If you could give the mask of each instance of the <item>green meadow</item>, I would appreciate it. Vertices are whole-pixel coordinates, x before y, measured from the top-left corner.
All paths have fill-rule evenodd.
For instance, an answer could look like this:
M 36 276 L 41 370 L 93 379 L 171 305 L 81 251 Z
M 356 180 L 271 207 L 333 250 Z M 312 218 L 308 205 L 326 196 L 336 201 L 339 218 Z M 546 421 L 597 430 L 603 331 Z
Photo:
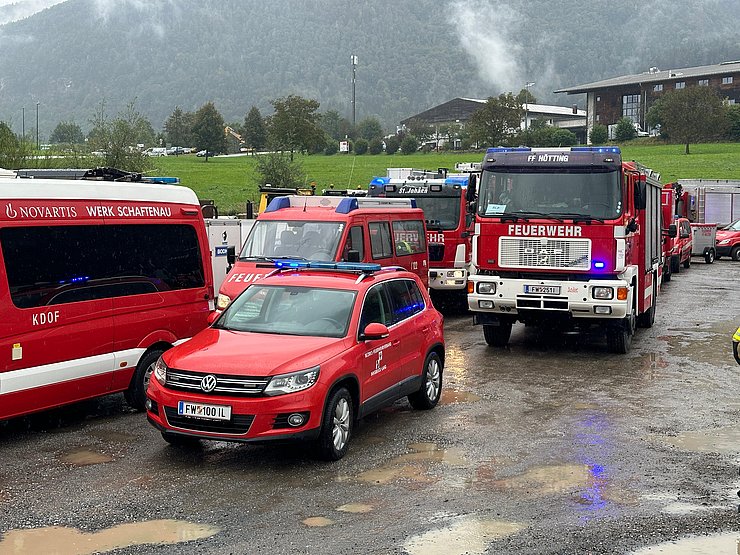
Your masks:
M 254 171 L 255 156 L 230 156 L 210 158 L 207 163 L 204 158 L 188 155 L 155 158 L 156 174 L 180 177 L 182 185 L 192 188 L 200 198 L 215 200 L 221 214 L 241 212 L 247 200 L 258 200 L 257 176 Z M 409 155 L 326 155 L 296 156 L 306 175 L 306 185 L 315 184 L 318 191 L 332 187 L 339 189 L 366 187 L 373 177 L 386 175 L 389 167 L 403 167 L 434 170 L 440 167 L 453 168 L 456 162 L 481 162 L 483 152 L 443 152 L 439 153 L 420 153 Z M 663 183 L 680 179 L 729 179 L 740 180 L 740 143 L 711 143 L 690 145 L 691 155 L 684 155 L 684 145 L 670 145 L 634 142 L 621 146 L 623 159 L 636 161 L 660 173 Z

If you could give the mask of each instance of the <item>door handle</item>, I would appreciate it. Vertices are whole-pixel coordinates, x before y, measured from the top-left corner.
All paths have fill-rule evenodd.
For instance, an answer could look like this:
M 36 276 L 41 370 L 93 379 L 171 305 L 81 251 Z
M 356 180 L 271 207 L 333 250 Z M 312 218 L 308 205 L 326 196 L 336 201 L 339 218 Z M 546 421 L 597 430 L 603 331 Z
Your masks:
M 394 340 L 392 343 L 393 346 L 396 346 L 400 344 L 400 340 Z

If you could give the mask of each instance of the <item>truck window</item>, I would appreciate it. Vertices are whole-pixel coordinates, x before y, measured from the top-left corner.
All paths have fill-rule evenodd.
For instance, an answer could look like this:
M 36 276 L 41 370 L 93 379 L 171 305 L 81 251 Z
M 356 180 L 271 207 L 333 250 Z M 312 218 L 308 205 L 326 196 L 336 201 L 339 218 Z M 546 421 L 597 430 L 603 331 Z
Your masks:
M 390 227 L 388 222 L 370 222 L 368 226 L 370 237 L 371 247 L 371 251 L 373 259 L 388 258 L 392 256 L 393 252 L 391 246 L 391 242 Z
M 364 260 L 364 241 L 363 226 L 352 226 L 349 232 L 342 259 L 347 260 L 349 251 L 352 250 L 357 251 L 359 255 L 358 258 L 360 261 Z
M 426 250 L 425 236 L 423 222 L 416 220 L 403 220 L 392 222 L 395 250 L 396 256 L 424 253 Z
M 4 228 L 0 232 L 0 242 L 12 300 L 17 308 L 27 308 L 164 291 L 203 287 L 205 283 L 201 253 L 195 229 L 188 225 L 151 225 L 73 226 L 48 226 Z

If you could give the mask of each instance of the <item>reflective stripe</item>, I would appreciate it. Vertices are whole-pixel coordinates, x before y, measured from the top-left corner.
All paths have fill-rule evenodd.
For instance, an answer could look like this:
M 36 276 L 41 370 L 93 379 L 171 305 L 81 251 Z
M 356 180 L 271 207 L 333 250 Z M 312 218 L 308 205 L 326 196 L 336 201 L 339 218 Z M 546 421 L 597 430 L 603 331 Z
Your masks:
M 0 373 L 0 395 L 26 390 L 112 372 L 121 369 L 120 363 L 126 362 L 126 369 L 136 366 L 145 349 L 139 348 L 122 351 L 45 365 L 32 367 Z

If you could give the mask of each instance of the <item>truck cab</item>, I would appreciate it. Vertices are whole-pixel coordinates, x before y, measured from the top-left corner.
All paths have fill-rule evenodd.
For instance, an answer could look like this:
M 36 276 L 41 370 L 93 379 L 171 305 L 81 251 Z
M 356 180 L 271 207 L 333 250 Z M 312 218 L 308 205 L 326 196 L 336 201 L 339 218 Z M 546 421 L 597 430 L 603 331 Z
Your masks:
M 679 273 L 681 265 L 684 268 L 690 268 L 693 241 L 690 223 L 688 218 L 678 217 L 673 220 L 677 230 L 677 236 L 671 239 L 671 246 L 669 250 L 670 258 L 671 273 Z
M 716 234 L 716 258 L 718 259 L 722 256 L 729 256 L 736 261 L 740 261 L 740 218 L 732 223 L 718 230 Z

